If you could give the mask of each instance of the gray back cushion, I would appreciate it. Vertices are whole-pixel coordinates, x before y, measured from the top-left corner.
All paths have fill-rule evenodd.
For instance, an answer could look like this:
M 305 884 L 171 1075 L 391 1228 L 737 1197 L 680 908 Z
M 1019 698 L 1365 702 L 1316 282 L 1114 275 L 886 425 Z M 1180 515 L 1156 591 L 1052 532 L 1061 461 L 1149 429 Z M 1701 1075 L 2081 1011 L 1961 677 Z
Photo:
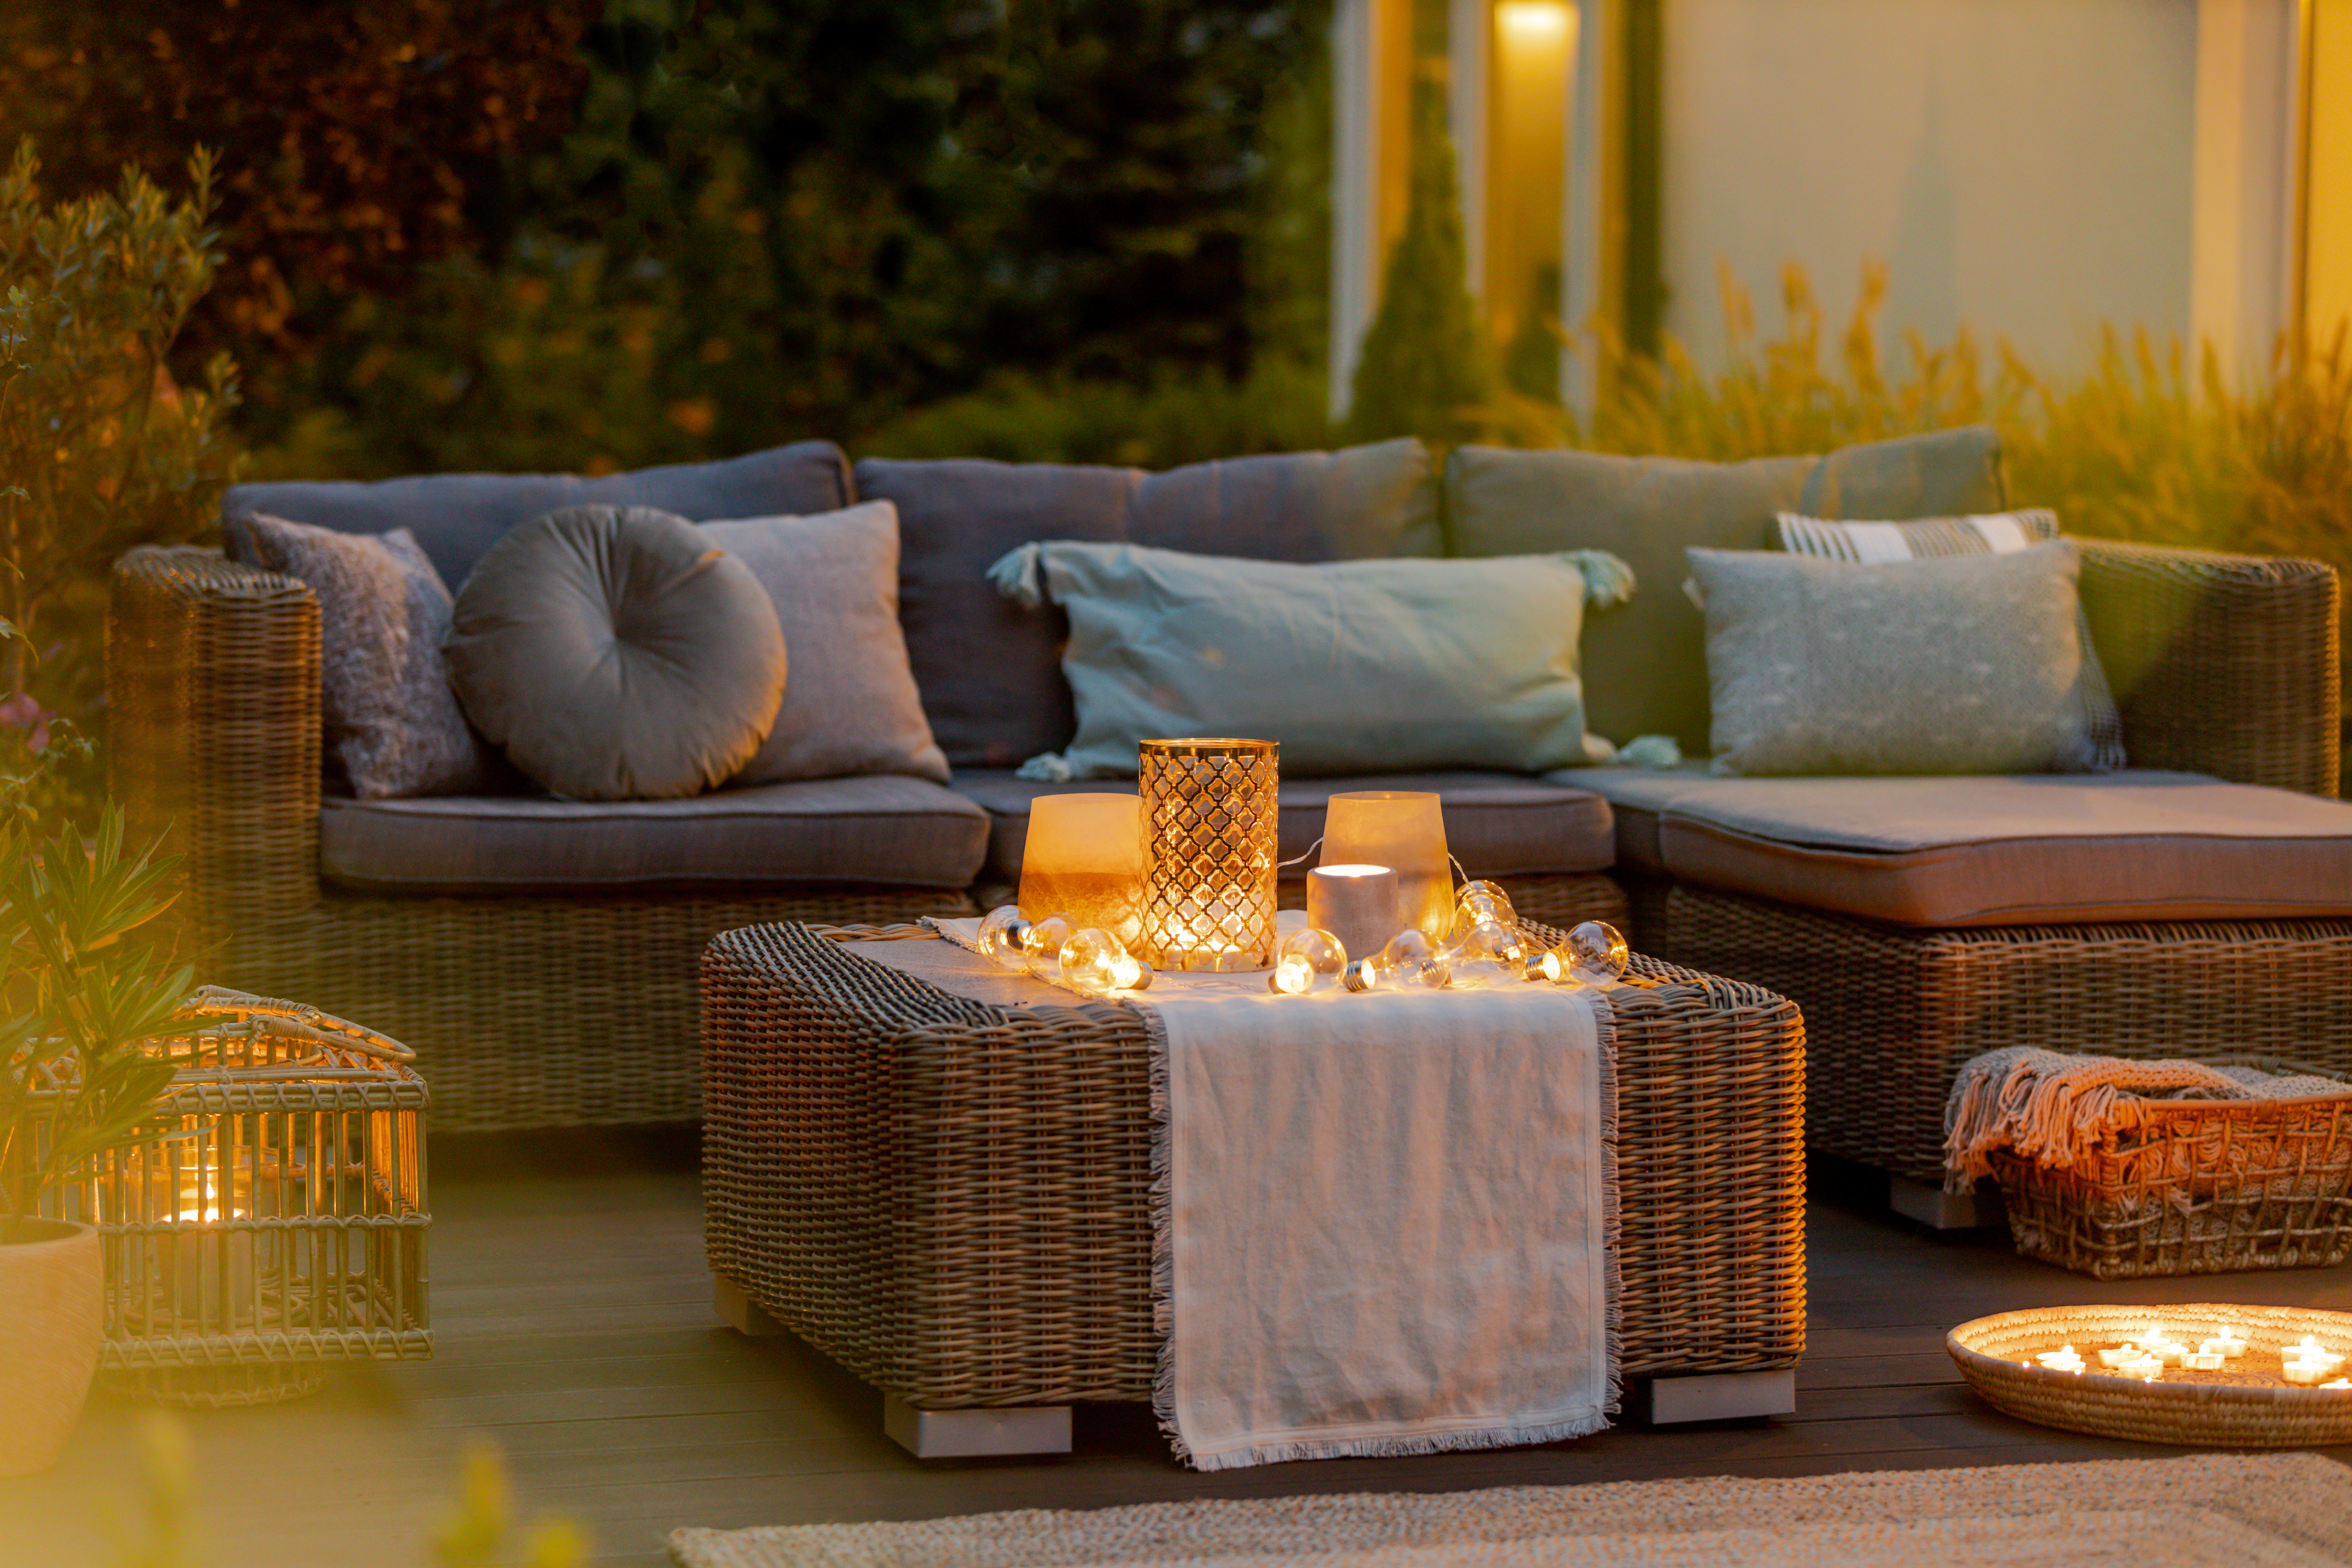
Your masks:
M 1666 733 L 1693 755 L 1707 751 L 1710 717 L 1704 618 L 1682 592 L 1687 547 L 1768 550 L 1774 513 L 1786 510 L 1820 517 L 1895 520 L 2000 510 L 2005 503 L 1997 433 L 1985 426 L 1847 447 L 1822 457 L 1765 458 L 1728 465 L 1675 458 L 1461 447 L 1450 456 L 1445 475 L 1446 523 L 1452 552 L 1467 556 L 1515 555 L 1587 547 L 1610 551 L 1633 566 L 1637 584 L 1631 601 L 1588 616 L 1583 632 L 1583 673 L 1588 726 L 1619 744 L 1641 734 Z
M 690 795 L 719 786 L 750 762 L 770 731 L 786 686 L 786 648 L 773 605 L 756 574 L 697 524 L 655 509 L 595 506 L 560 510 L 507 532 L 485 555 L 459 594 L 445 648 L 452 682 L 474 723 L 548 793 L 572 800 L 659 799 Z
M 1435 490 L 1425 447 L 1410 438 L 1337 452 L 1285 454 L 1198 464 L 1154 475 L 1128 468 L 1005 463 L 976 459 L 915 461 L 867 458 L 856 465 L 860 498 L 892 500 L 898 510 L 901 550 L 900 613 L 918 687 L 937 740 L 953 766 L 1010 768 L 1040 752 L 1063 750 L 1076 732 L 1072 699 L 1058 661 L 1069 631 L 1063 613 L 1052 605 L 1027 610 L 1004 598 L 985 578 L 988 566 L 1017 545 L 1039 541 L 1129 542 L 1202 553 L 1301 562 L 1436 553 Z
M 716 462 L 667 466 L 596 478 L 553 474 L 447 474 L 366 482 L 278 481 L 233 485 L 223 497 L 222 519 L 230 558 L 257 564 L 237 520 L 255 511 L 348 533 L 380 533 L 409 528 L 446 584 L 458 590 L 491 544 L 515 524 L 558 509 L 588 505 L 654 507 L 695 521 L 832 510 L 853 501 L 845 458 L 832 442 L 814 439 Z
M 1124 536 L 1126 501 L 1142 475 L 1127 468 L 1003 463 L 980 459 L 904 461 L 868 458 L 856 464 L 856 484 L 864 499 L 892 500 L 900 519 L 900 616 L 915 679 L 936 739 L 952 766 L 1013 767 L 1039 752 L 1060 750 L 1076 730 L 1072 698 L 1057 662 L 1067 623 L 1058 609 L 1026 610 L 1003 596 L 986 579 L 987 568 L 1011 548 L 1036 540 L 1118 541 Z

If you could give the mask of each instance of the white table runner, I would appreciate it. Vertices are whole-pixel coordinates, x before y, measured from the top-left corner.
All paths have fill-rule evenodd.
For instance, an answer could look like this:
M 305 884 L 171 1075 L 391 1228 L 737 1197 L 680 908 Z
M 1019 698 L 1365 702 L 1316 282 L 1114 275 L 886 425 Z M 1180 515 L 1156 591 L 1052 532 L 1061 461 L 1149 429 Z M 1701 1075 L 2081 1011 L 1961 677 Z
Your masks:
M 1164 1344 L 1154 1405 L 1179 1456 L 1202 1470 L 1294 1458 L 1391 1455 L 1560 1440 L 1605 1428 L 1618 1396 L 1613 1082 L 1608 1007 L 1599 994 L 1538 984 L 1476 991 L 1288 997 L 1267 994 L 1265 975 L 1165 975 L 1137 999 L 1154 1036 L 1156 1297 Z M 954 940 L 969 941 L 972 922 L 938 921 Z

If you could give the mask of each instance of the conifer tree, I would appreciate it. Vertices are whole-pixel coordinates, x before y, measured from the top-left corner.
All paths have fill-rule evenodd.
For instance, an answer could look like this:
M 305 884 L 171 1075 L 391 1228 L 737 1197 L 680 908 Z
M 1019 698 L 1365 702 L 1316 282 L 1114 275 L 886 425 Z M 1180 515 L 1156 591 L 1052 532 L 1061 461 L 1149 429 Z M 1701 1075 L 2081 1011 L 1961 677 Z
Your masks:
M 1367 442 L 1411 434 L 1440 447 L 1457 444 L 1475 434 L 1475 411 L 1491 395 L 1492 367 L 1465 279 L 1465 250 L 1455 175 L 1455 161 L 1438 82 L 1425 73 L 1414 83 L 1410 193 L 1405 225 L 1389 257 L 1381 306 L 1365 335 L 1354 375 L 1351 405 L 1345 427 L 1348 439 Z

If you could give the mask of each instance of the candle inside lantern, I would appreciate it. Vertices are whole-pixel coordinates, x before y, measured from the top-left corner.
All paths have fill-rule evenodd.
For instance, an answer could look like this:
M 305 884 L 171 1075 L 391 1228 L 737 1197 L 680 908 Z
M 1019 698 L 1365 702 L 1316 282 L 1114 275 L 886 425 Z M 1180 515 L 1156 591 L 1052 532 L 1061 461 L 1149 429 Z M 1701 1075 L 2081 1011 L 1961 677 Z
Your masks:
M 1421 930 L 1433 942 L 1444 941 L 1454 920 L 1454 891 L 1450 858 L 1439 795 L 1434 793 L 1380 790 L 1337 793 L 1328 802 L 1321 859 L 1326 865 L 1365 864 L 1391 867 L 1396 874 L 1402 920 L 1362 949 L 1342 932 L 1351 953 L 1371 953 L 1406 924 Z
M 1023 855 L 1018 906 L 1022 918 L 1034 923 L 1057 913 L 1068 916 L 1076 927 L 1106 930 L 1130 949 L 1139 941 L 1141 926 L 1139 899 L 1144 862 L 1138 795 L 1117 794 L 1068 794 L 1040 796 L 1032 802 Z

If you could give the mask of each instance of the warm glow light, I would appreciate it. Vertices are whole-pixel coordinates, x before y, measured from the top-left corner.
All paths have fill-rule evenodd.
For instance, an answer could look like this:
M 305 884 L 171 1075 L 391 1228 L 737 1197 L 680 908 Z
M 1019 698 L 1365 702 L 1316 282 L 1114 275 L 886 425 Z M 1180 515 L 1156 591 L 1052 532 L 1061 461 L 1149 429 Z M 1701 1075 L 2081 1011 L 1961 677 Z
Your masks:
M 1498 28 L 1508 42 L 1534 47 L 1564 38 L 1570 26 L 1569 8 L 1561 0 L 1505 0 L 1495 10 Z

